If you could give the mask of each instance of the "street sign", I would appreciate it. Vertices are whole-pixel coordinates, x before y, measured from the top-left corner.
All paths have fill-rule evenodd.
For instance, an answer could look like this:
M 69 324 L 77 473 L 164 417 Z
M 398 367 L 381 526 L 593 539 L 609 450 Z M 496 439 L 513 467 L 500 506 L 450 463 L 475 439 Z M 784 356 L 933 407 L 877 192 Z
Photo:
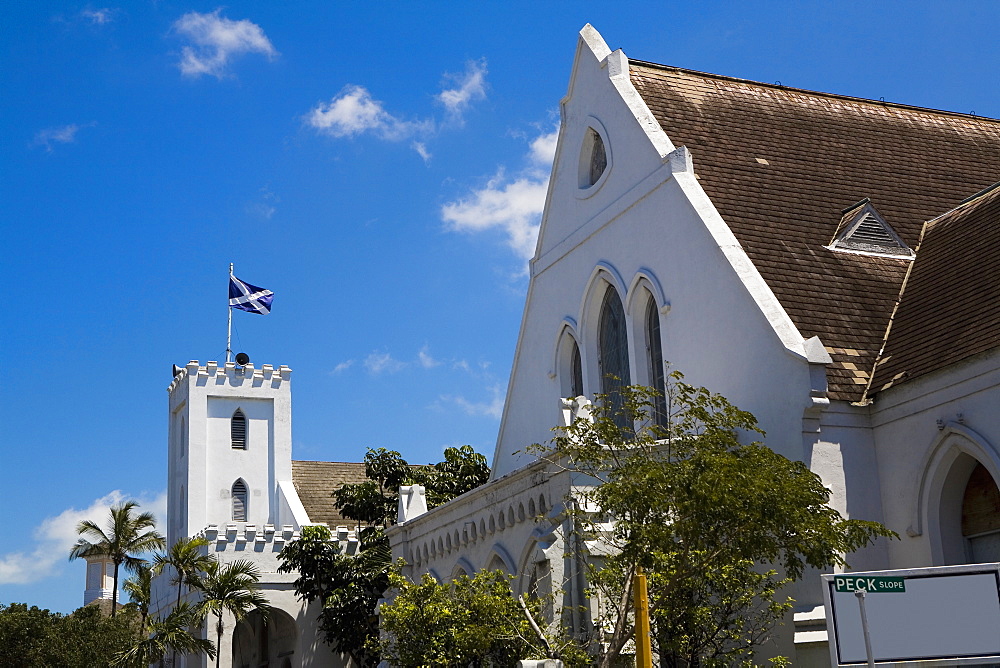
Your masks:
M 833 575 L 834 588 L 836 592 L 849 592 L 864 591 L 868 593 L 905 593 L 905 579 L 901 577 L 871 576 L 843 575 Z

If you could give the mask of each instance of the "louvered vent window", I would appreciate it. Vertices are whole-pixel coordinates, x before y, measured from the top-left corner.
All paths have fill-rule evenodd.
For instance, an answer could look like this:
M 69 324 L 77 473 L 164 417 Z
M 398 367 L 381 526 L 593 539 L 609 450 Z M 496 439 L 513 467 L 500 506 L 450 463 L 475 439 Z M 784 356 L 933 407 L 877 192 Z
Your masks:
M 572 343 L 571 362 L 572 366 L 571 373 L 571 397 L 575 398 L 583 395 L 583 380 L 581 355 L 579 346 L 574 339 Z
M 650 385 L 661 394 L 653 400 L 652 414 L 653 421 L 659 425 L 666 425 L 666 407 L 665 398 L 662 394 L 665 390 L 664 366 L 660 333 L 660 326 L 658 310 L 655 300 L 650 295 L 646 310 L 646 335 Z
M 246 442 L 247 422 L 244 413 L 238 408 L 233 415 L 231 421 L 231 447 L 234 449 L 246 449 Z
M 892 256 L 904 258 L 912 258 L 914 254 L 889 225 L 879 214 L 868 200 L 864 200 L 844 211 L 836 236 L 829 247 L 833 249 Z
M 632 429 L 628 416 L 622 414 L 623 404 L 621 388 L 631 384 L 629 366 L 628 344 L 624 310 L 620 299 L 614 288 L 609 286 L 605 295 L 601 310 L 599 328 L 599 360 L 602 379 L 601 383 L 602 391 L 610 402 L 615 422 L 624 432 Z
M 899 248 L 898 244 L 873 214 L 867 213 L 851 234 L 848 241 L 853 246 L 869 248 L 873 250 L 895 250 Z
M 244 481 L 238 480 L 233 484 L 231 493 L 232 503 L 232 520 L 242 522 L 247 520 L 247 504 L 248 498 L 247 487 Z

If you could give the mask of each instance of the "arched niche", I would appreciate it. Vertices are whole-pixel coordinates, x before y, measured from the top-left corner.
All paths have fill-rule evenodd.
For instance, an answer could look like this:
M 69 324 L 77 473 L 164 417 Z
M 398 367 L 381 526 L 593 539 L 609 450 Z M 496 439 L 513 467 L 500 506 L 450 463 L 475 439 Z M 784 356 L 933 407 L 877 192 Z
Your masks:
M 957 423 L 947 423 L 939 433 L 924 458 L 919 486 L 916 513 L 908 534 L 915 537 L 926 533 L 930 546 L 933 565 L 946 565 L 968 563 L 972 557 L 968 540 L 963 534 L 962 514 L 968 486 L 974 471 L 981 466 L 994 481 L 1000 480 L 1000 455 L 992 444 L 975 431 Z
M 259 612 L 253 611 L 237 624 L 233 631 L 232 654 L 232 666 L 283 666 L 282 661 L 294 657 L 298 642 L 298 631 L 294 619 L 287 613 L 277 608 L 271 608 L 268 619 L 264 621 Z

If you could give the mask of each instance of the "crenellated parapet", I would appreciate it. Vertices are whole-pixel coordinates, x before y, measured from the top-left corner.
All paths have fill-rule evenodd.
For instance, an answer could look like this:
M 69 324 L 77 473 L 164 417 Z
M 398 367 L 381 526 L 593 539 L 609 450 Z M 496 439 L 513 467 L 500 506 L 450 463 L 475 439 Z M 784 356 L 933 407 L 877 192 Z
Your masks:
M 255 387 L 267 384 L 273 388 L 279 388 L 283 382 L 289 382 L 292 369 L 284 364 L 276 368 L 273 364 L 265 364 L 257 369 L 251 362 L 244 366 L 239 366 L 231 361 L 220 366 L 217 361 L 209 361 L 202 365 L 196 360 L 191 360 L 183 367 L 179 367 L 177 372 L 167 389 L 168 393 L 172 392 L 187 379 L 194 379 L 200 384 L 210 384 L 236 386 L 250 385 Z
M 300 538 L 300 530 L 291 525 L 277 525 L 267 524 L 259 525 L 251 523 L 234 522 L 221 525 L 209 525 L 196 535 L 216 545 L 216 551 L 225 551 L 228 545 L 236 547 L 248 545 L 272 545 L 280 549 L 286 544 Z M 345 526 L 331 527 L 332 539 L 340 544 L 343 554 L 353 555 L 357 553 L 360 544 L 356 531 Z

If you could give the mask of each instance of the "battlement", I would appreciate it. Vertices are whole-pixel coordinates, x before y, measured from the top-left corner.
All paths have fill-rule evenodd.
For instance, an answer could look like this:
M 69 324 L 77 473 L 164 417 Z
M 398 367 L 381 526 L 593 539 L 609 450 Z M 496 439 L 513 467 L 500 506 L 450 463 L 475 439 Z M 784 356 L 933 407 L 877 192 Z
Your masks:
M 212 552 L 263 552 L 269 546 L 266 551 L 277 553 L 286 544 L 300 538 L 300 530 L 290 525 L 274 525 L 270 524 L 258 525 L 251 523 L 232 522 L 221 525 L 213 524 L 198 532 L 197 537 L 208 539 Z M 339 545 L 342 554 L 353 556 L 357 554 L 360 548 L 360 542 L 355 530 L 345 526 L 330 527 L 332 536 L 331 540 Z
M 201 383 L 228 384 L 234 386 L 240 386 L 246 383 L 258 386 L 266 382 L 276 389 L 281 383 L 290 381 L 292 369 L 284 364 L 276 368 L 270 364 L 265 364 L 256 369 L 251 362 L 241 368 L 231 361 L 221 366 L 217 361 L 209 361 L 203 366 L 196 360 L 192 360 L 179 370 L 166 390 L 171 393 L 187 378 L 195 378 Z

